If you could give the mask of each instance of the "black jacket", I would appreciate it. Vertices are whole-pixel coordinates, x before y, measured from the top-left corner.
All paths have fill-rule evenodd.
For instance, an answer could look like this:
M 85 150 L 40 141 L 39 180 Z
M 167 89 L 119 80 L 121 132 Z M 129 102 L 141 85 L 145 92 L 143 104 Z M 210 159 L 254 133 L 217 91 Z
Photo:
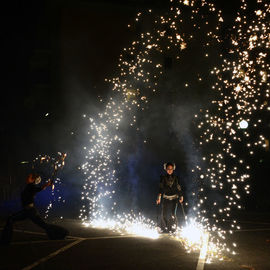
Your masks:
M 42 190 L 42 187 L 40 187 L 32 183 L 29 184 L 28 183 L 24 189 L 21 194 L 21 198 L 22 206 L 26 206 L 30 204 L 34 203 L 34 198 L 36 194 Z
M 183 195 L 180 184 L 179 185 L 179 180 L 177 176 L 173 174 L 171 175 L 167 174 L 160 177 L 159 192 L 160 194 L 164 194 L 168 196 L 177 195 L 180 197 L 183 196 Z

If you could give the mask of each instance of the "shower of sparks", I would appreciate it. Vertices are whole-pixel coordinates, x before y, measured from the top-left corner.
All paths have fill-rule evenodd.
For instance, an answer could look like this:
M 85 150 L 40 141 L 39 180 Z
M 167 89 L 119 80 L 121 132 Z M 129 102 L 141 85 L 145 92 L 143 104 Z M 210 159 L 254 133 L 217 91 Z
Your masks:
M 154 224 L 140 215 L 118 214 L 114 186 L 118 180 L 116 170 L 120 163 L 120 149 L 126 138 L 121 138 L 121 127 L 127 123 L 136 131 L 140 131 L 137 125 L 137 114 L 147 110 L 147 104 L 151 101 L 151 97 L 160 91 L 158 84 L 164 70 L 163 57 L 167 55 L 177 62 L 181 63 L 181 59 L 189 47 L 196 42 L 200 42 L 204 53 L 201 57 L 210 60 L 213 49 L 219 54 L 211 72 L 215 82 L 212 86 L 218 95 L 206 111 L 195 116 L 201 136 L 199 146 L 204 155 L 202 159 L 203 165 L 194 168 L 193 172 L 200 187 L 193 192 L 195 206 L 190 210 L 195 219 L 190 219 L 186 227 L 178 229 L 178 237 L 190 252 L 200 248 L 206 233 L 209 237 L 208 257 L 219 257 L 224 252 L 235 254 L 234 248 L 236 244 L 226 244 L 226 235 L 240 228 L 235 220 L 230 221 L 230 212 L 234 209 L 241 209 L 241 197 L 243 193 L 249 193 L 250 186 L 247 182 L 250 177 L 250 167 L 245 159 L 248 154 L 252 156 L 258 147 L 267 147 L 268 141 L 262 133 L 256 132 L 262 124 L 261 112 L 269 112 L 269 47 L 270 43 L 269 18 L 270 6 L 262 0 L 256 0 L 259 8 L 254 11 L 253 18 L 247 11 L 247 3 L 243 0 L 231 34 L 231 45 L 227 52 L 222 54 L 220 49 L 224 44 L 219 32 L 223 21 L 222 13 L 206 0 L 171 0 L 171 8 L 159 17 L 151 10 L 145 13 L 138 13 L 135 19 L 135 26 L 146 18 L 153 18 L 153 24 L 141 34 L 139 39 L 132 42 L 130 47 L 124 49 L 118 64 L 119 76 L 108 80 L 113 86 L 113 92 L 103 112 L 96 119 L 90 118 L 89 146 L 84 147 L 86 153 L 85 162 L 82 166 L 85 178 L 82 194 L 83 205 L 80 211 L 80 217 L 85 225 L 110 228 L 119 232 L 140 235 L 151 235 L 157 230 Z M 205 82 L 208 75 L 203 70 L 196 79 Z M 183 87 L 191 87 L 192 82 L 187 82 Z M 246 129 L 240 128 L 244 122 Z
M 202 43 L 202 46 L 208 47 L 210 42 L 219 43 L 217 32 L 219 28 L 221 13 L 216 11 L 212 4 L 208 4 L 204 1 L 196 4 L 194 0 L 183 3 L 190 6 L 190 10 L 186 11 L 188 14 L 188 22 L 184 20 L 187 16 L 182 14 L 180 7 L 183 5 L 182 0 L 179 4 L 171 7 L 165 15 L 155 17 L 150 9 L 144 17 L 152 16 L 153 20 L 152 29 L 140 34 L 139 40 L 133 41 L 129 48 L 124 48 L 119 60 L 119 76 L 109 80 L 113 85 L 114 92 L 106 106 L 104 113 L 100 113 L 97 119 L 89 118 L 90 124 L 90 128 L 89 132 L 90 138 L 90 145 L 84 148 L 86 151 L 86 162 L 82 165 L 86 178 L 82 193 L 82 200 L 87 200 L 89 204 L 82 206 L 80 218 L 84 221 L 109 214 L 114 208 L 109 209 L 104 206 L 105 202 L 114 195 L 113 187 L 118 179 L 115 176 L 115 164 L 120 162 L 120 146 L 124 141 L 119 135 L 120 123 L 127 123 L 136 130 L 137 113 L 146 110 L 149 99 L 157 90 L 159 76 L 160 78 L 163 73 L 163 69 L 164 53 L 178 60 L 189 42 L 194 42 L 194 33 L 203 32 L 206 38 Z M 215 25 L 208 33 L 208 19 L 215 20 Z M 138 13 L 135 19 L 136 24 L 143 19 L 143 13 Z M 191 27 L 187 33 L 181 32 L 185 25 L 190 25 Z
M 270 30 L 268 21 L 270 17 L 270 5 L 261 0 L 257 0 L 257 7 L 261 7 L 250 14 L 246 1 L 242 0 L 240 10 L 235 21 L 235 25 L 231 34 L 231 45 L 221 67 L 214 67 L 211 73 L 218 79 L 213 87 L 219 93 L 219 97 L 212 101 L 213 106 L 202 115 L 198 116 L 199 120 L 198 127 L 201 131 L 200 144 L 205 156 L 203 158 L 203 168 L 198 166 L 193 172 L 199 171 L 201 175 L 199 195 L 193 195 L 199 197 L 199 202 L 195 208 L 199 220 L 207 216 L 208 229 L 212 234 L 212 241 L 214 236 L 218 239 L 223 250 L 234 253 L 233 248 L 228 246 L 224 240 L 227 234 L 232 234 L 234 230 L 240 229 L 237 221 L 231 218 L 232 209 L 242 209 L 241 198 L 244 194 L 249 194 L 250 185 L 248 181 L 250 177 L 250 167 L 248 163 L 258 148 L 266 148 L 267 140 L 263 134 L 262 122 L 262 115 L 266 115 L 269 98 L 269 66 Z
M 121 234 L 127 234 L 154 239 L 157 239 L 159 236 L 156 226 L 156 225 L 152 220 L 148 219 L 141 215 L 136 215 L 132 212 L 128 214 L 123 213 L 122 215 L 116 215 L 116 219 L 98 219 L 94 220 L 90 223 L 85 222 L 83 223 L 86 227 L 87 226 L 91 225 L 91 227 L 98 228 L 108 228 L 111 230 Z
M 62 153 L 58 152 L 56 157 L 52 157 L 48 155 L 40 155 L 33 160 L 32 163 L 32 169 L 41 169 L 46 171 L 46 174 L 50 175 L 49 179 L 52 181 L 52 198 L 49 203 L 46 210 L 45 211 L 45 218 L 48 218 L 50 210 L 53 208 L 53 202 L 57 201 L 60 202 L 64 203 L 66 201 L 62 197 L 55 194 L 60 192 L 59 188 L 62 183 L 60 179 L 61 178 L 56 177 L 57 172 L 64 167 L 65 163 L 65 159 L 67 155 L 66 153 Z

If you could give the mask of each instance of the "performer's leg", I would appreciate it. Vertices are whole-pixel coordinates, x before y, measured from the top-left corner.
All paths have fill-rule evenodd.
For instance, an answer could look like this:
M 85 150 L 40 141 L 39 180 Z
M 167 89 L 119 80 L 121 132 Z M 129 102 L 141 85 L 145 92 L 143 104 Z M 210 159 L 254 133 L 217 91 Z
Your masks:
M 18 221 L 23 220 L 27 218 L 27 213 L 25 209 L 22 210 L 8 217 L 6 224 L 2 232 L 1 241 L 2 244 L 6 244 L 7 245 L 11 242 L 13 233 L 13 224 Z
M 162 223 L 162 229 L 164 232 L 168 230 L 168 220 L 167 216 L 168 214 L 168 203 L 169 201 L 165 199 L 163 199 L 162 204 L 162 213 L 161 217 Z
M 168 208 L 169 215 L 168 224 L 168 228 L 170 232 L 174 232 L 176 230 L 177 226 L 176 212 L 177 206 L 177 200 L 171 200 L 169 206 L 168 205 L 169 210 Z
M 177 229 L 178 222 L 177 219 L 177 214 L 176 216 L 177 210 L 178 200 L 173 200 L 171 206 L 171 230 L 174 231 Z
M 45 230 L 47 230 L 48 226 L 48 225 L 41 217 L 38 212 L 36 208 L 32 207 L 33 208 L 29 209 L 28 216 L 32 221 L 34 223 Z
M 167 223 L 168 231 L 171 232 L 172 224 L 172 212 L 171 214 L 172 210 L 172 201 L 170 200 L 168 200 L 167 207 Z

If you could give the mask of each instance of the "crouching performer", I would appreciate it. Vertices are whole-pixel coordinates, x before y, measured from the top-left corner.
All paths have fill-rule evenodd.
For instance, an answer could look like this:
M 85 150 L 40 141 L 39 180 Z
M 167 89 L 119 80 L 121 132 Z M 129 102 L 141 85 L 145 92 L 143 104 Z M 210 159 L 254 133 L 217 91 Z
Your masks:
M 22 210 L 12 215 L 8 218 L 5 226 L 2 232 L 1 240 L 1 244 L 7 245 L 11 243 L 13 231 L 13 224 L 18 221 L 21 221 L 26 219 L 30 219 L 34 223 L 45 230 L 49 237 L 53 234 L 55 234 L 55 229 L 53 229 L 51 225 L 47 223 L 42 219 L 34 205 L 34 199 L 36 194 L 41 191 L 52 185 L 52 181 L 49 181 L 42 186 L 39 185 L 41 181 L 41 177 L 36 174 L 32 173 L 28 175 L 26 181 L 26 185 L 24 189 L 21 194 Z M 62 238 L 69 233 L 62 227 L 62 234 L 60 238 Z M 54 231 L 52 234 L 52 230 Z
M 174 173 L 175 167 L 174 163 L 169 162 L 164 164 L 164 168 L 166 171 L 166 175 L 161 176 L 160 180 L 158 197 L 156 202 L 158 205 L 162 202 L 161 207 L 162 205 L 161 216 L 161 232 L 165 233 L 169 233 L 174 232 L 177 228 L 177 218 L 176 214 L 178 202 L 183 203 L 183 194 L 180 186 L 178 177 Z

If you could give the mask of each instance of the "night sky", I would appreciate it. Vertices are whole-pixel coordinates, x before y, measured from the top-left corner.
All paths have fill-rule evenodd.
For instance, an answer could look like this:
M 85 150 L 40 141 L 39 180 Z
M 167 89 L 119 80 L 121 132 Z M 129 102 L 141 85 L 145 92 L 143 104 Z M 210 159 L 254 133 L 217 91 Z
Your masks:
M 112 78 L 115 74 L 119 56 L 123 48 L 133 40 L 141 29 L 129 29 L 127 25 L 132 23 L 137 12 L 151 7 L 160 11 L 167 5 L 169 1 L 154 0 L 144 1 L 140 0 L 94 1 L 10 1 L 2 10 L 2 45 L 1 56 L 2 73 L 1 120 L 0 131 L 1 145 L 1 184 L 6 185 L 12 183 L 19 186 L 29 169 L 26 165 L 20 164 L 21 161 L 30 161 L 39 154 L 54 154 L 59 151 L 68 153 L 67 163 L 62 175 L 76 192 L 67 191 L 67 196 L 74 196 L 79 202 L 80 176 L 78 168 L 83 162 L 82 148 L 87 142 L 87 123 L 81 115 L 95 115 L 102 110 L 112 86 L 103 79 Z M 179 164 L 178 173 L 187 179 L 187 157 L 181 149 L 182 144 L 188 142 L 189 134 L 182 133 L 180 140 L 174 131 L 167 129 L 166 122 L 173 120 L 173 115 L 179 114 L 190 120 L 199 107 L 211 98 L 211 94 L 205 88 L 203 91 L 179 94 L 176 98 L 173 90 L 164 96 L 165 108 L 171 108 L 173 114 L 163 114 L 160 100 L 154 100 L 147 117 L 142 122 L 146 136 L 151 137 L 159 130 L 159 136 L 149 144 L 150 148 L 132 151 L 139 146 L 129 142 L 124 150 L 127 158 L 123 163 L 121 174 L 125 177 L 131 177 L 136 183 L 127 184 L 134 197 L 131 204 L 139 207 L 136 195 L 142 192 L 153 200 L 156 195 L 155 179 L 162 171 L 162 164 L 172 158 Z M 268 180 L 270 152 L 261 152 L 254 158 L 252 191 L 254 191 L 247 203 L 247 207 L 253 210 L 270 209 L 267 196 L 264 191 L 270 187 Z M 240 1 L 213 1 L 225 11 L 224 36 L 230 27 Z M 173 81 L 174 75 L 169 66 L 168 77 L 171 83 L 164 86 L 174 89 L 178 81 Z M 178 100 L 182 105 L 181 110 L 174 111 L 173 107 Z M 146 181 L 150 179 L 147 185 L 140 183 Z M 120 184 L 120 189 L 128 186 Z M 98 102 L 100 98 L 104 99 L 103 103 Z M 145 198 L 142 204 L 150 200 Z

